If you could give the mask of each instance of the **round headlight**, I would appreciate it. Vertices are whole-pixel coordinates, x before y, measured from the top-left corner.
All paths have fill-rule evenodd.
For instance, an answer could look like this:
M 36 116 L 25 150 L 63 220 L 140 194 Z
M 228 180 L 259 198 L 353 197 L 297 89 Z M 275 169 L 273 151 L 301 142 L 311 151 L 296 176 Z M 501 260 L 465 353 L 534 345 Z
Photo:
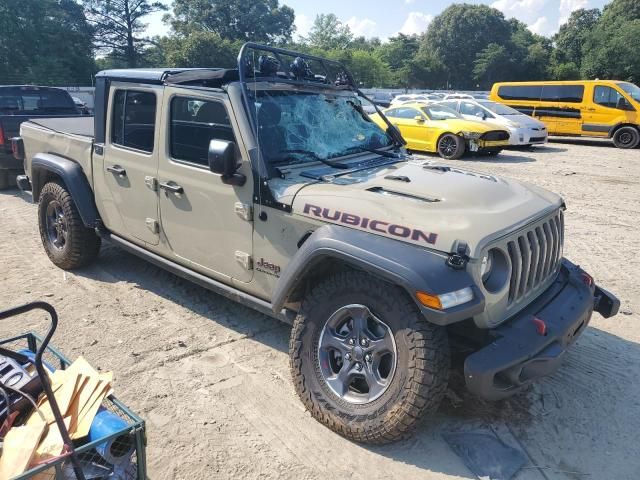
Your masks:
M 500 249 L 492 248 L 482 257 L 480 265 L 480 273 L 482 282 L 485 289 L 491 293 L 496 293 L 501 290 L 508 283 L 509 275 L 509 269 L 508 262 L 504 253 Z
M 491 273 L 493 265 L 493 257 L 494 255 L 492 250 L 482 258 L 481 262 L 480 271 L 483 283 L 484 283 Z

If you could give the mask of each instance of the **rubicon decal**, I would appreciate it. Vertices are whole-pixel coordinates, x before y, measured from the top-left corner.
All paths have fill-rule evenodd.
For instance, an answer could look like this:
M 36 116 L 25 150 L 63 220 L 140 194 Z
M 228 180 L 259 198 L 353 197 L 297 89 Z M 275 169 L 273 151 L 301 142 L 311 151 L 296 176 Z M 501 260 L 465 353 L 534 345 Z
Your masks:
M 372 231 L 396 237 L 429 244 L 435 244 L 438 235 L 435 233 L 428 233 L 418 229 L 413 229 L 405 226 L 368 218 L 349 213 L 317 206 L 310 204 L 305 204 L 304 209 L 305 214 L 331 221 Z

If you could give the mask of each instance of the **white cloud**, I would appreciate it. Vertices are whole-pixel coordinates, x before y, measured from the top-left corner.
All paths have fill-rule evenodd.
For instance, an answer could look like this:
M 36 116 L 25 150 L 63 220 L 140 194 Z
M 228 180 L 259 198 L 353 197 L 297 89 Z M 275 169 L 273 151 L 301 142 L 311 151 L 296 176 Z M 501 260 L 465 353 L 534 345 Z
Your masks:
M 359 37 L 359 36 L 370 37 L 374 36 L 376 32 L 377 23 L 371 19 L 367 18 L 360 19 L 355 16 L 344 22 L 350 29 L 354 36 Z
M 313 20 L 309 17 L 303 14 L 296 14 L 294 23 L 296 28 L 296 35 L 301 38 L 307 36 L 313 25 Z
M 503 12 L 507 18 L 514 17 L 530 25 L 540 18 L 540 14 L 549 0 L 496 0 L 490 6 Z
M 541 16 L 532 24 L 528 26 L 529 30 L 536 34 L 541 35 L 548 35 L 553 32 L 549 32 L 549 19 L 545 16 Z
M 411 12 L 408 16 L 401 28 L 399 32 L 408 35 L 416 34 L 420 34 L 424 32 L 433 19 L 433 15 L 426 14 L 419 12 Z
M 559 26 L 565 23 L 569 18 L 572 12 L 579 9 L 584 8 L 588 8 L 589 4 L 589 0 L 560 0 L 559 13 L 560 15 L 558 24 Z
M 415 3 L 416 0 L 405 0 L 405 4 L 411 4 Z

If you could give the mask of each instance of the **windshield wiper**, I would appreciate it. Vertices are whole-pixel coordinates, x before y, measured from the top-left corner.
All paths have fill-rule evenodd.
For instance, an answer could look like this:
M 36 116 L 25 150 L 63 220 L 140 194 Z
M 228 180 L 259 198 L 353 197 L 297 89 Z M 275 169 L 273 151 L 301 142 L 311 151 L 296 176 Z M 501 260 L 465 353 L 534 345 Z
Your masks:
M 390 151 L 382 150 L 361 146 L 353 146 L 355 147 L 350 147 L 343 153 L 360 151 L 362 152 L 366 151 L 367 152 L 374 153 L 387 158 L 395 158 L 397 159 L 402 158 L 398 154 Z
M 292 149 L 290 150 L 283 150 L 284 153 L 294 153 L 307 155 L 313 159 L 333 168 L 340 169 L 347 169 L 350 167 L 344 164 L 319 157 L 316 153 L 311 151 L 299 149 Z

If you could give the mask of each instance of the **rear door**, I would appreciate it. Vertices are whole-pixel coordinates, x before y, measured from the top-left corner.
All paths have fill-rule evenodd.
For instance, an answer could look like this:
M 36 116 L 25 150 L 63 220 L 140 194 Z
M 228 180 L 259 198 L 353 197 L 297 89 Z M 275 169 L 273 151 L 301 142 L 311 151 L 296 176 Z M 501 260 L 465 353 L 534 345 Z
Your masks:
M 238 132 L 227 96 L 223 94 L 214 94 L 167 87 L 165 91 L 165 116 L 166 126 L 163 130 L 163 151 L 158 176 L 162 228 L 175 260 L 203 273 L 223 280 L 235 279 L 241 282 L 249 282 L 254 275 L 251 267 L 253 224 L 250 212 L 253 198 L 253 185 L 248 161 L 243 162 L 242 172 L 248 175 L 244 186 L 234 186 L 223 183 L 221 176 L 210 171 L 207 157 L 210 140 L 232 141 L 240 146 Z M 238 155 L 247 159 L 246 153 L 238 149 Z
M 583 115 L 583 101 L 585 94 L 585 89 L 584 85 L 545 85 L 542 89 L 541 101 L 553 102 L 554 106 L 553 110 L 549 112 L 555 116 L 554 133 L 560 135 L 579 135 L 582 129 Z
M 121 231 L 115 231 L 120 235 L 155 245 L 159 243 L 158 198 L 154 183 L 158 168 L 158 143 L 156 128 L 160 123 L 162 88 L 142 85 L 131 87 L 120 87 L 116 85 L 111 89 L 109 103 L 110 120 L 108 125 L 101 173 L 120 221 L 111 218 L 111 224 L 120 226 Z

